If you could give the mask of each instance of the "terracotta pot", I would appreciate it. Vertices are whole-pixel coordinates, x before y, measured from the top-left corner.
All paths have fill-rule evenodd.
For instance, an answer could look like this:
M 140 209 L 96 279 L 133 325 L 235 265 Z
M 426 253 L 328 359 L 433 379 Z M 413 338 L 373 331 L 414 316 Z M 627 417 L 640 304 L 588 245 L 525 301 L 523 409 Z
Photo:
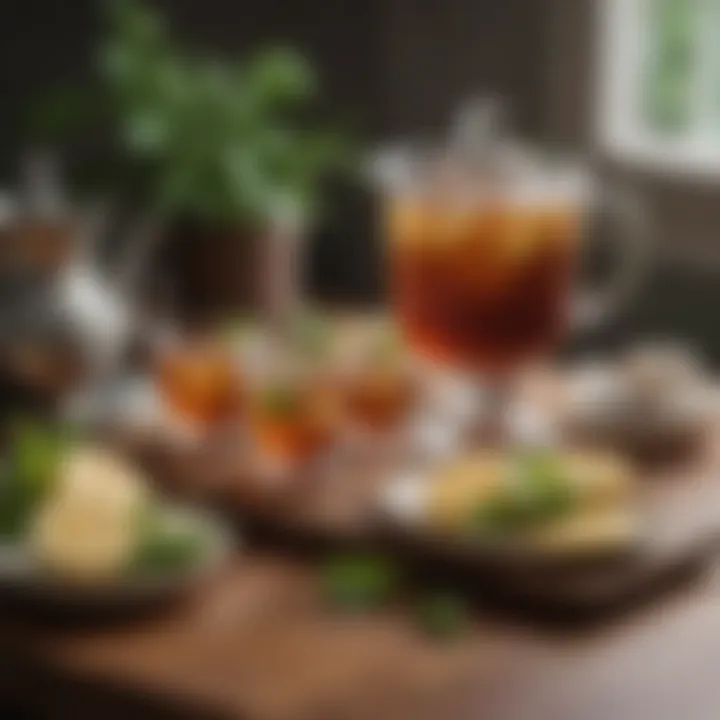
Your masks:
M 170 229 L 164 244 L 160 270 L 171 286 L 175 311 L 180 319 L 195 324 L 217 323 L 250 312 L 265 314 L 273 322 L 283 322 L 293 311 L 301 295 L 302 277 L 302 234 L 291 230 L 271 229 L 255 230 L 245 227 L 225 227 L 186 221 L 175 223 Z

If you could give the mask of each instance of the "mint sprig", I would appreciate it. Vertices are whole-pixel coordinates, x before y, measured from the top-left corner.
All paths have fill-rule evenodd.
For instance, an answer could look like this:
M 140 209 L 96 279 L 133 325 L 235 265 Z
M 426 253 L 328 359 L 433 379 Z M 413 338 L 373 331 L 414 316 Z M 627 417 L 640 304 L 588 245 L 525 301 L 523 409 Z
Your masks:
M 494 533 L 504 533 L 521 531 L 537 527 L 569 513 L 576 505 L 576 494 L 558 457 L 550 453 L 534 451 L 520 455 L 515 461 L 512 479 L 490 499 L 482 503 L 473 519 L 474 527 L 479 530 Z
M 330 560 L 323 569 L 322 580 L 325 597 L 332 606 L 345 611 L 360 612 L 376 609 L 391 600 L 398 592 L 401 582 L 400 572 L 396 565 L 386 558 L 373 555 L 349 555 Z
M 463 596 L 449 591 L 437 591 L 422 598 L 417 607 L 417 621 L 419 626 L 427 635 L 436 639 L 447 640 L 458 637 L 466 631 L 470 622 L 470 610 L 467 602 Z

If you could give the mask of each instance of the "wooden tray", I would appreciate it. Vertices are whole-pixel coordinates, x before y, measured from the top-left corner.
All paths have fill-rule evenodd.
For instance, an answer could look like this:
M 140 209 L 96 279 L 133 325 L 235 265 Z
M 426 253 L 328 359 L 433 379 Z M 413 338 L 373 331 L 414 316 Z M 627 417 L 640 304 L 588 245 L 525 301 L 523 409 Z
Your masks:
M 154 477 L 171 492 L 208 504 L 256 529 L 275 535 L 295 546 L 320 543 L 324 549 L 371 548 L 394 554 L 413 567 L 441 581 L 459 585 L 486 598 L 498 598 L 505 606 L 516 601 L 527 610 L 583 616 L 605 613 L 658 593 L 700 569 L 720 544 L 720 431 L 711 435 L 693 459 L 660 470 L 640 469 L 638 500 L 645 530 L 638 548 L 624 556 L 580 564 L 506 565 L 487 562 L 487 552 L 474 552 L 466 545 L 399 529 L 382 522 L 375 503 L 380 484 L 392 476 L 393 460 L 340 459 L 312 477 L 299 477 L 284 485 L 260 482 L 249 448 L 242 442 L 242 430 L 231 430 L 196 449 L 145 448 L 141 456 Z

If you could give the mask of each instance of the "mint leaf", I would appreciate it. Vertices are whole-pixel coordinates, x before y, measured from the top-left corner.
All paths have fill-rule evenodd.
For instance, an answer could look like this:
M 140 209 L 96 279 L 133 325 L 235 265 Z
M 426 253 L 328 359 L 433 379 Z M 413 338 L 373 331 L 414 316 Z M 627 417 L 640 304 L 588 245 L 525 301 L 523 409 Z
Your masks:
M 294 388 L 283 385 L 276 385 L 264 390 L 262 396 L 262 406 L 265 413 L 275 418 L 290 418 L 295 416 L 301 410 L 301 400 L 297 392 Z
M 562 464 L 557 456 L 546 452 L 536 452 L 519 458 L 517 469 L 519 483 L 518 490 L 522 495 L 529 515 L 534 522 L 543 522 L 567 514 L 573 507 L 575 503 L 575 494 L 572 486 L 565 474 Z
M 331 340 L 331 324 L 325 315 L 317 310 L 305 309 L 299 313 L 295 319 L 292 330 L 293 340 L 297 350 L 309 358 L 318 359 L 322 358 L 328 350 Z
M 15 538 L 23 532 L 30 518 L 49 491 L 57 475 L 60 463 L 70 444 L 70 438 L 56 429 L 28 420 L 17 420 L 11 430 L 11 438 L 8 462 L 0 475 L 0 537 Z
M 132 568 L 141 572 L 154 573 L 170 572 L 184 569 L 193 566 L 202 556 L 206 549 L 205 539 L 194 526 L 170 521 L 162 512 L 152 508 L 144 513 L 140 519 L 139 540 Z
M 571 484 L 565 476 L 563 466 L 557 456 L 544 452 L 535 452 L 522 455 L 517 458 L 510 482 L 493 497 L 482 503 L 473 519 L 474 525 L 479 530 L 490 532 L 504 533 L 525 530 L 541 525 L 571 512 L 576 503 L 576 496 Z
M 358 612 L 373 610 L 388 602 L 397 594 L 400 584 L 400 574 L 398 568 L 388 559 L 378 556 L 346 556 L 333 559 L 323 569 L 322 578 L 324 593 L 331 606 L 347 611 Z
M 462 596 L 452 592 L 442 591 L 436 592 L 421 599 L 417 609 L 417 620 L 422 630 L 428 635 L 438 639 L 450 639 L 458 636 L 467 630 L 470 620 L 470 611 L 467 603 Z

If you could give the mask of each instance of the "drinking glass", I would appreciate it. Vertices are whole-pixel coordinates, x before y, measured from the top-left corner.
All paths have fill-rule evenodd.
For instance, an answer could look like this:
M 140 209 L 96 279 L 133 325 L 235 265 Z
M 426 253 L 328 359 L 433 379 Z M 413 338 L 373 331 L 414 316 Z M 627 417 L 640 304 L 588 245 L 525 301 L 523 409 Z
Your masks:
M 295 357 L 286 346 L 282 355 L 267 359 L 262 367 L 255 367 L 249 378 L 247 410 L 247 418 L 251 437 L 256 447 L 268 466 L 279 471 L 295 471 L 309 468 L 325 457 L 336 442 L 341 424 L 340 399 L 335 386 L 322 372 L 302 358 Z
M 238 416 L 242 410 L 245 390 L 238 364 L 229 348 L 214 340 L 207 338 L 184 338 L 173 343 L 161 352 L 158 365 L 158 382 L 165 402 L 183 420 L 201 428 L 209 427 Z

